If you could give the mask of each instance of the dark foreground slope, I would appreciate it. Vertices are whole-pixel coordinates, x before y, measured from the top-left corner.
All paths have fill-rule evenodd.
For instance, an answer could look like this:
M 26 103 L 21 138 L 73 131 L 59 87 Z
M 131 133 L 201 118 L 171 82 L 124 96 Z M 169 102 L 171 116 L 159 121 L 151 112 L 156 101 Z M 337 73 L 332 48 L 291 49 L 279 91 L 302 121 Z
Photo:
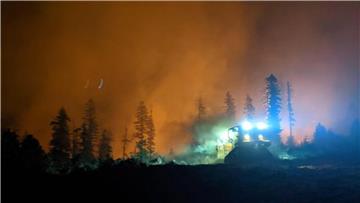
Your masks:
M 279 167 L 270 169 L 261 167 L 243 168 L 233 166 L 219 165 L 186 166 L 172 165 L 153 166 L 149 167 L 129 165 L 121 165 L 102 169 L 95 172 L 79 172 L 64 176 L 44 175 L 46 174 L 30 175 L 3 176 L 2 185 L 2 202 L 128 202 L 240 202 L 360 202 L 360 167 L 324 167 L 320 168 L 308 167 Z

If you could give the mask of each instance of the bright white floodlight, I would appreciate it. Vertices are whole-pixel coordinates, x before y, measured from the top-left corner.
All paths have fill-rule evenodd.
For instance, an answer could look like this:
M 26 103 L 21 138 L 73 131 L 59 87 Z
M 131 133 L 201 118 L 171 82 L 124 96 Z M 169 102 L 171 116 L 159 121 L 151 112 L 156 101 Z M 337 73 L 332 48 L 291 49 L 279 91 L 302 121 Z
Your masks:
M 246 121 L 244 121 L 241 125 L 242 129 L 246 131 L 248 131 L 252 129 L 253 127 L 253 126 L 250 122 Z
M 243 138 L 243 142 L 250 142 L 251 140 L 251 138 L 249 134 L 245 134 Z
M 257 129 L 262 130 L 269 128 L 268 127 L 268 125 L 266 123 L 262 122 L 258 122 L 256 125 Z

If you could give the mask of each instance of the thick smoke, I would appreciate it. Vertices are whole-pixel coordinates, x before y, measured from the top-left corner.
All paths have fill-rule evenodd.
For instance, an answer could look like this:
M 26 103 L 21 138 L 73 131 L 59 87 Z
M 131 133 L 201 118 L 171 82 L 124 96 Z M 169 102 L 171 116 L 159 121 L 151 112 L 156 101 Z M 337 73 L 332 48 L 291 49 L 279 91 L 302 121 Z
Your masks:
M 223 112 L 219 112 L 207 116 L 201 119 L 195 117 L 187 121 L 180 124 L 174 124 L 169 130 L 176 129 L 180 131 L 174 134 L 178 135 L 180 134 L 186 136 L 186 142 L 182 146 L 177 143 L 173 143 L 179 148 L 175 149 L 172 149 L 173 154 L 172 154 L 167 157 L 179 162 L 184 162 L 188 164 L 203 164 L 214 163 L 218 161 L 217 152 L 217 148 L 219 144 L 223 144 L 223 139 L 225 135 L 227 137 L 228 129 L 237 123 L 228 120 Z
M 39 138 L 43 146 L 47 146 L 50 136 L 49 122 L 62 105 L 67 109 L 72 119 L 72 126 L 80 126 L 84 102 L 89 98 L 94 98 L 98 112 L 98 119 L 102 127 L 112 129 L 114 136 L 115 158 L 120 155 L 121 135 L 125 126 L 132 128 L 136 106 L 141 99 L 153 110 L 157 133 L 156 146 L 158 152 L 165 154 L 171 149 L 182 152 L 191 141 L 192 123 L 196 110 L 195 101 L 200 95 L 204 98 L 211 114 L 223 111 L 223 100 L 226 90 L 231 91 L 237 101 L 238 119 L 241 119 L 241 108 L 247 92 L 254 99 L 258 118 L 264 118 L 264 78 L 270 73 L 275 73 L 283 84 L 288 80 L 292 82 L 294 90 L 294 106 L 297 122 L 295 126 L 296 135 L 300 137 L 310 136 L 317 122 L 321 122 L 335 130 L 345 131 L 349 122 L 359 111 L 358 79 L 359 33 L 359 3 L 244 3 L 240 2 L 224 3 L 122 3 L 39 2 L 25 3 L 7 2 L 2 5 L 2 68 L 2 125 L 29 131 Z M 105 85 L 101 90 L 97 89 L 97 84 L 102 77 Z M 284 132 L 286 136 L 286 118 L 283 117 Z M 89 88 L 83 88 L 89 80 Z

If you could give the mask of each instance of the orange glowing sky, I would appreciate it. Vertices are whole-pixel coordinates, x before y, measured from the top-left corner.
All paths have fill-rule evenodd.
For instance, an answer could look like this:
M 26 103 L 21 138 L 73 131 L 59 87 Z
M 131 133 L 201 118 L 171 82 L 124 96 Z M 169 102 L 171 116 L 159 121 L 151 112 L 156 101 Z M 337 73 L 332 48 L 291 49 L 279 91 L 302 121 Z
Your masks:
M 222 111 L 225 92 L 229 90 L 235 97 L 240 120 L 243 102 L 247 93 L 253 97 L 260 119 L 264 114 L 263 100 L 264 78 L 270 73 L 276 74 L 284 88 L 287 80 L 292 82 L 294 90 L 294 107 L 297 120 L 295 130 L 297 135 L 310 136 L 316 123 L 321 122 L 337 131 L 346 132 L 347 123 L 359 114 L 359 3 L 314 3 L 228 2 L 224 3 L 166 2 L 152 3 L 96 2 L 2 2 L 2 127 L 11 127 L 34 134 L 46 149 L 50 138 L 50 122 L 61 106 L 65 107 L 72 119 L 71 127 L 80 126 L 83 107 L 87 99 L 93 98 L 97 106 L 98 118 L 101 128 L 110 128 L 114 135 L 114 157 L 120 157 L 121 134 L 126 125 L 131 129 L 137 104 L 142 99 L 152 108 L 157 131 L 156 148 L 159 153 L 167 153 L 170 148 L 179 149 L 186 143 L 189 137 L 182 128 L 182 124 L 187 122 L 195 116 L 195 100 L 201 95 L 211 114 Z M 100 78 L 104 78 L 104 87 L 100 90 L 96 87 Z M 83 88 L 89 79 L 89 88 Z

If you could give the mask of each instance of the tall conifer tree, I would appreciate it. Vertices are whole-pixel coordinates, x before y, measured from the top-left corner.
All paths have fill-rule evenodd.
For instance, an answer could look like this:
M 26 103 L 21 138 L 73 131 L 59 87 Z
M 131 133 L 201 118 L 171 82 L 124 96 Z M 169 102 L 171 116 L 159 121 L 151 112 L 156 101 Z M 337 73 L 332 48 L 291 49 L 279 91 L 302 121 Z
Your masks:
M 83 120 L 81 136 L 81 155 L 80 157 L 83 164 L 86 165 L 91 164 L 95 159 L 95 155 L 94 148 L 97 136 L 98 130 L 98 125 L 96 119 L 96 114 L 95 105 L 94 101 L 91 99 L 86 103 L 85 108 L 85 110 Z
M 148 120 L 148 111 L 143 101 L 141 101 L 138 106 L 136 114 L 136 121 L 134 122 L 135 128 L 135 138 L 137 139 L 136 144 L 136 154 L 138 159 L 143 162 L 146 162 L 148 154 L 146 147 L 147 143 L 146 142 L 147 124 Z
M 289 131 L 289 136 L 288 143 L 289 145 L 293 145 L 294 144 L 293 129 L 295 122 L 295 116 L 293 108 L 292 99 L 292 90 L 290 82 L 288 80 L 287 85 L 287 101 L 288 113 Z
M 58 113 L 56 117 L 50 124 L 52 128 L 52 138 L 50 142 L 49 159 L 50 157 L 50 170 L 53 172 L 65 172 L 69 169 L 70 163 L 70 155 L 71 151 L 70 146 L 70 138 L 69 127 L 68 123 L 70 120 L 64 108 L 61 108 Z
M 280 138 L 281 128 L 280 124 L 281 98 L 281 92 L 278 80 L 272 73 L 271 75 L 266 78 L 266 89 L 267 107 L 266 105 L 267 113 L 267 122 L 269 125 L 269 132 L 268 130 L 269 135 L 268 135 L 275 144 L 280 144 L 281 139 Z

